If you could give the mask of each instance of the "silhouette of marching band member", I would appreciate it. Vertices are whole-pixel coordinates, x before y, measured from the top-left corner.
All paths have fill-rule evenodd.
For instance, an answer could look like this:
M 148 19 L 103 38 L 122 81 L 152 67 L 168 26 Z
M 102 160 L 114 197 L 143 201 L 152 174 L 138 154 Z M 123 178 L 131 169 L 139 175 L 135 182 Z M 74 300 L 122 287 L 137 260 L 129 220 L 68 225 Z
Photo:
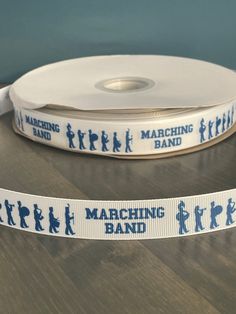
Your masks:
M 210 140 L 213 136 L 212 130 L 214 123 L 213 121 L 209 120 L 208 125 L 208 140 Z
M 90 128 L 89 132 L 89 136 L 90 148 L 88 148 L 92 151 L 96 150 L 96 148 L 94 144 L 98 139 L 98 136 L 95 132 L 94 134 Z
M 182 201 L 180 201 L 180 203 L 178 205 L 179 212 L 176 214 L 176 218 L 179 222 L 179 234 L 183 234 L 188 232 L 185 222 L 189 217 L 189 213 L 185 210 L 185 203 Z
M 216 120 L 216 129 L 215 136 L 218 136 L 220 133 L 219 128 L 221 124 L 221 120 L 217 115 Z
M 41 231 L 45 230 L 43 229 L 41 224 L 41 220 L 45 219 L 44 218 L 42 214 L 42 210 L 39 208 L 37 204 L 34 204 L 34 214 L 35 226 L 35 230 L 37 231 Z
M 232 106 L 231 117 L 231 125 L 233 125 L 234 119 L 234 105 Z
M 235 211 L 236 210 L 235 206 L 235 202 L 233 202 L 232 198 L 230 198 L 228 199 L 227 212 L 227 216 L 226 225 L 230 225 L 234 223 L 234 221 L 232 217 L 232 215 Z
M 117 132 L 114 132 L 113 135 L 113 152 L 120 152 L 121 142 L 118 140 L 117 136 Z
M 71 226 L 71 221 L 72 219 L 74 225 L 74 214 L 73 212 L 71 216 L 70 213 L 70 206 L 68 203 L 67 206 L 65 208 L 65 221 L 66 225 L 65 234 L 68 235 L 73 235 L 75 234 L 72 229 Z
M 21 123 L 18 110 L 15 110 L 15 119 L 17 127 L 21 129 Z
M 22 228 L 26 228 L 30 227 L 26 224 L 25 217 L 29 216 L 30 212 L 28 208 L 24 206 L 23 207 L 21 201 L 17 201 L 19 214 L 20 218 L 20 227 Z
M 219 205 L 215 205 L 215 201 L 211 202 L 211 214 L 210 218 L 211 218 L 210 228 L 213 229 L 219 226 L 217 223 L 216 218 L 218 215 L 222 213 L 223 209 L 223 207 Z
M 59 228 L 60 224 L 59 219 L 54 217 L 53 211 L 53 207 L 49 207 L 49 232 L 52 233 L 56 233 L 60 232 L 56 229 Z
M 108 151 L 107 145 L 109 141 L 108 136 L 105 132 L 106 131 L 102 130 L 101 140 L 102 144 L 102 151 L 104 152 Z
M 222 120 L 222 134 L 226 129 L 226 115 L 224 112 Z
M 86 147 L 84 145 L 84 141 L 83 143 L 84 137 L 86 133 L 81 131 L 82 130 L 78 130 L 77 134 L 78 132 L 79 144 L 79 148 L 80 150 L 84 150 Z
M 227 129 L 230 127 L 231 123 L 231 115 L 230 110 L 228 110 L 227 123 Z
M 198 204 L 195 208 L 195 232 L 201 231 L 205 228 L 202 225 L 201 218 L 203 215 L 204 210 L 206 210 L 206 208 L 200 208 Z
M 15 117 L 16 123 L 19 129 L 22 129 L 20 130 L 24 131 L 23 123 L 23 119 L 21 111 L 16 110 L 15 113 Z
M 71 125 L 69 122 L 67 125 L 67 130 L 66 135 L 69 141 L 69 148 L 75 148 L 75 146 L 73 142 L 73 138 L 75 137 L 74 131 L 73 133 Z
M 203 143 L 205 140 L 205 136 L 204 136 L 206 129 L 204 118 L 203 117 L 200 123 L 199 134 L 200 132 L 200 143 Z
M 15 206 L 14 204 L 10 204 L 8 200 L 5 200 L 4 204 L 5 206 L 8 219 L 8 225 L 16 225 L 16 224 L 13 219 L 12 215 L 13 207 Z
M 0 223 L 4 221 L 3 220 L 1 216 L 0 217 Z M 2 204 L 0 204 L 0 209 L 2 209 Z
M 132 143 L 133 137 L 134 136 L 130 135 L 130 130 L 129 128 L 126 132 L 126 137 L 125 135 L 126 140 L 126 144 L 125 151 L 126 153 L 131 152 L 132 152 L 130 145 Z
M 24 121 L 23 120 L 22 113 L 20 110 L 20 127 L 22 131 L 24 131 L 24 127 L 23 123 Z

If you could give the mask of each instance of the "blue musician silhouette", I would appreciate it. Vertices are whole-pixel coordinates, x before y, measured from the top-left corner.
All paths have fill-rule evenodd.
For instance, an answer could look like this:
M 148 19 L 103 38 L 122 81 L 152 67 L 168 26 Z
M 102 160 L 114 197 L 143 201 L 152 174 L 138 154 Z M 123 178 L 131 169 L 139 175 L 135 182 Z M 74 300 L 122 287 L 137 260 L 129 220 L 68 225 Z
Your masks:
M 126 132 L 126 138 L 125 136 L 126 140 L 126 144 L 125 151 L 126 153 L 131 152 L 132 152 L 130 145 L 132 143 L 133 137 L 134 136 L 130 135 L 130 130 L 129 128 Z
M 67 125 L 67 130 L 66 135 L 69 141 L 69 148 L 75 148 L 75 146 L 73 142 L 73 138 L 75 137 L 74 131 L 73 133 L 71 125 L 69 122 Z
M 114 132 L 113 135 L 113 152 L 120 152 L 121 142 L 118 140 L 117 136 L 117 132 Z
M 185 203 L 182 201 L 180 201 L 180 203 L 178 205 L 179 212 L 176 214 L 176 218 L 179 222 L 179 234 L 183 234 L 188 232 L 185 222 L 189 217 L 189 213 L 185 210 Z
M 224 112 L 222 120 L 222 134 L 226 129 L 226 115 Z
M 30 212 L 28 208 L 24 206 L 23 207 L 21 201 L 17 201 L 18 205 L 18 209 L 20 218 L 20 227 L 22 228 L 26 228 L 30 227 L 26 224 L 25 217 L 29 216 Z
M 213 132 L 212 131 L 214 123 L 213 121 L 209 120 L 208 125 L 208 140 L 210 140 L 213 136 Z
M 4 203 L 5 206 L 8 219 L 8 225 L 16 225 L 16 224 L 13 219 L 12 214 L 13 209 L 14 205 L 9 203 L 8 199 L 7 201 L 6 199 Z
M 72 219 L 74 225 L 74 214 L 73 212 L 71 216 L 70 213 L 70 206 L 68 203 L 67 206 L 65 208 L 65 219 L 66 225 L 65 234 L 68 235 L 73 235 L 75 234 L 72 229 L 71 226 L 71 221 Z
M 56 233 L 60 232 L 56 229 L 59 228 L 60 224 L 59 219 L 54 217 L 53 211 L 53 207 L 49 207 L 49 232 L 52 233 Z
M 223 207 L 219 205 L 215 205 L 215 201 L 211 202 L 211 219 L 210 228 L 213 229 L 219 226 L 217 223 L 216 218 L 218 215 L 222 213 L 223 209 Z
M 15 110 L 15 118 L 17 126 L 17 127 L 21 129 L 21 123 L 18 110 Z
M 228 199 L 227 212 L 227 216 L 226 225 L 230 225 L 234 223 L 234 221 L 232 217 L 232 215 L 235 211 L 236 210 L 235 206 L 235 202 L 233 202 L 232 198 L 230 198 Z
M 96 148 L 94 144 L 98 139 L 98 136 L 95 132 L 94 134 L 90 128 L 89 133 L 90 148 L 88 148 L 92 151 L 96 150 Z
M 230 110 L 228 110 L 227 123 L 227 129 L 230 127 L 231 123 L 231 115 Z
M 221 124 L 221 120 L 217 115 L 216 120 L 216 129 L 215 136 L 217 136 L 221 133 L 220 132 L 219 128 Z
M 102 130 L 101 140 L 102 144 L 102 151 L 104 152 L 108 151 L 107 145 L 109 141 L 108 136 L 105 132 L 106 131 Z
M 3 220 L 1 216 L 0 217 L 0 223 L 4 221 Z M 2 209 L 2 204 L 0 204 L 0 209 Z
M 202 230 L 205 228 L 202 225 L 201 218 L 203 215 L 204 210 L 206 210 L 206 208 L 200 208 L 200 207 L 198 204 L 195 208 L 195 232 L 197 232 Z
M 200 124 L 199 132 L 200 134 L 200 143 L 203 143 L 205 140 L 205 136 L 204 136 L 206 129 L 204 118 L 202 118 Z
M 42 210 L 39 208 L 37 204 L 34 204 L 34 214 L 35 226 L 35 230 L 37 231 L 41 231 L 45 230 L 43 229 L 41 224 L 41 220 L 45 219 L 44 218 L 42 214 Z
M 84 141 L 83 143 L 84 137 L 86 133 L 81 131 L 82 130 L 78 130 L 79 145 L 79 149 L 82 150 L 83 150 L 87 147 L 84 146 Z
M 233 124 L 234 120 L 234 105 L 232 106 L 231 117 L 231 126 Z
M 24 123 L 22 113 L 20 110 L 20 126 L 22 131 L 24 131 L 24 128 L 23 121 Z

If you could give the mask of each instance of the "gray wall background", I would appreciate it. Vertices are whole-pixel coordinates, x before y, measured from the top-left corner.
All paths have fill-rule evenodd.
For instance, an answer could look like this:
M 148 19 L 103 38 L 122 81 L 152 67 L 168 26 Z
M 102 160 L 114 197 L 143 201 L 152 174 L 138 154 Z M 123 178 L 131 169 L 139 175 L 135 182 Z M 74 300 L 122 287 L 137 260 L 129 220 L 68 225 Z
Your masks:
M 202 59 L 221 64 L 236 69 L 236 0 L 121 0 L 42 0 L 38 1 L 32 0 L 0 0 L 0 82 L 11 82 L 30 69 L 48 63 L 75 57 L 108 54 L 162 54 L 184 56 Z

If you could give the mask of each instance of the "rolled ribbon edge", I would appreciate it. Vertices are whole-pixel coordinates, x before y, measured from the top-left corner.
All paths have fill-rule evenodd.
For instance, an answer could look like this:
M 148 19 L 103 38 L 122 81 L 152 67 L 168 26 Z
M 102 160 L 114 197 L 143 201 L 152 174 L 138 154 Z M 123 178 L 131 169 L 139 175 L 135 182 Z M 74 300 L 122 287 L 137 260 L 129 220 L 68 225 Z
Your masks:
M 151 155 L 151 159 L 183 154 L 190 152 L 199 150 L 214 145 L 234 133 L 236 124 L 235 121 L 236 101 L 220 106 L 205 108 L 202 113 L 198 111 L 180 115 L 175 118 L 173 114 L 169 119 L 160 120 L 161 118 L 137 120 L 133 121 L 106 121 L 86 120 L 53 115 L 35 110 L 23 109 L 19 108 L 14 104 L 15 117 L 14 126 L 15 132 L 28 138 L 34 141 L 61 149 L 81 153 L 86 153 L 105 156 L 131 159 L 144 158 Z

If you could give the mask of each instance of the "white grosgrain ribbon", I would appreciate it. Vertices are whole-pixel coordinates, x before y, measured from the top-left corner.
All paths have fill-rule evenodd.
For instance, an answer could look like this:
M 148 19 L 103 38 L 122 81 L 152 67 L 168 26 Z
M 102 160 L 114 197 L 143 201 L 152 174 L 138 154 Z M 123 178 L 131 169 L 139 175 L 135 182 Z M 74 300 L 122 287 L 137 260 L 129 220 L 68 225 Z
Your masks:
M 42 234 L 75 238 L 88 239 L 121 240 L 163 238 L 199 234 L 234 227 L 236 219 L 236 208 L 235 204 L 236 198 L 236 189 L 207 194 L 183 197 L 162 199 L 123 201 L 107 201 L 66 199 L 47 197 L 28 194 L 11 191 L 1 188 L 0 191 L 0 224 L 6 226 L 26 231 Z M 12 106 L 8 97 L 8 88 L 5 88 L 0 91 L 0 109 L 2 114 L 11 110 Z M 232 103 L 217 113 L 220 116 L 230 110 L 232 118 Z
M 21 108 L 14 104 L 15 116 L 15 125 L 19 133 L 35 141 L 62 149 L 78 152 L 127 157 L 128 158 L 137 155 L 154 155 L 181 151 L 205 144 L 222 136 L 234 126 L 235 121 L 236 101 L 232 101 L 222 105 L 212 107 L 197 109 L 167 110 L 160 110 L 141 113 L 116 113 L 112 114 L 102 113 L 92 114 L 88 112 L 45 109 L 33 110 Z

